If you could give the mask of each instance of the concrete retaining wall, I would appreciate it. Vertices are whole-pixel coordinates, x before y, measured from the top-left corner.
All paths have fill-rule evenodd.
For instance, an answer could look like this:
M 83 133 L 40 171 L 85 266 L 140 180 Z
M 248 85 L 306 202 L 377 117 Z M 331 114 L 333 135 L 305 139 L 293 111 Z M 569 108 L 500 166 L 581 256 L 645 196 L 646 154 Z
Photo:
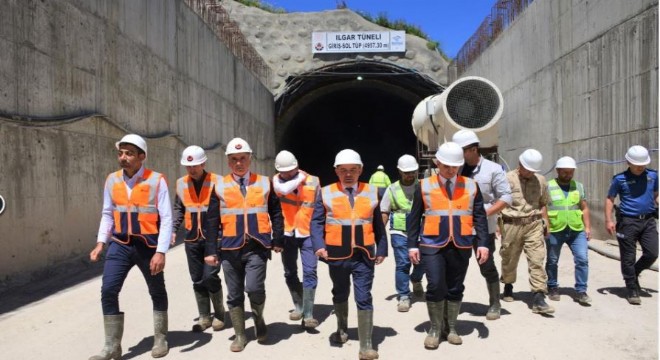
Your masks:
M 114 142 L 129 131 L 149 137 L 148 166 L 166 174 L 172 192 L 175 180 L 186 171 L 178 164 L 180 153 L 187 145 L 196 144 L 211 150 L 208 169 L 220 173 L 228 172 L 224 157 L 224 144 L 237 135 L 249 141 L 255 151 L 254 171 L 271 174 L 274 151 L 273 96 L 231 53 L 204 22 L 181 0 L 127 0 L 123 1 L 83 0 L 30 1 L 12 0 L 0 2 L 0 91 L 0 194 L 7 200 L 7 208 L 0 218 L 0 286 L 26 282 L 35 273 L 44 274 L 76 259 L 82 261 L 94 244 L 100 216 L 102 188 L 106 175 L 117 168 Z
M 654 149 L 652 168 L 658 167 L 658 2 L 654 0 L 621 1 L 617 0 L 585 1 L 565 1 L 535 0 L 525 11 L 481 56 L 462 76 L 477 75 L 489 78 L 502 90 L 505 101 L 503 118 L 500 123 L 500 153 L 512 168 L 517 166 L 517 157 L 527 148 L 532 147 L 542 151 L 547 178 L 554 177 L 554 162 L 561 156 L 570 155 L 580 162 L 575 179 L 584 182 L 591 210 L 593 232 L 601 239 L 608 238 L 604 230 L 604 201 L 611 177 L 626 168 L 625 162 L 611 164 L 603 161 L 621 161 L 629 145 L 639 144 Z

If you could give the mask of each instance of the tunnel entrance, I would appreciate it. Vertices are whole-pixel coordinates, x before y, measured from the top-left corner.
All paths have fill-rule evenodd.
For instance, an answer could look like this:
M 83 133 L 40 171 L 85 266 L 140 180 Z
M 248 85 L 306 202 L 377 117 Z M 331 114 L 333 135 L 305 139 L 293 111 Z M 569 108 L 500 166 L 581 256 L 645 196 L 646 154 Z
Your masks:
M 378 165 L 383 165 L 393 182 L 398 178 L 396 161 L 403 154 L 417 155 L 417 141 L 411 126 L 411 119 L 414 108 L 424 97 L 442 92 L 444 88 L 428 77 L 414 70 L 374 61 L 357 61 L 336 64 L 287 79 L 287 88 L 276 100 L 276 138 L 278 150 L 289 150 L 297 156 L 300 168 L 320 177 L 322 185 L 336 181 L 333 166 L 335 156 L 341 149 L 350 148 L 361 154 L 364 167 L 360 181 L 367 181 Z

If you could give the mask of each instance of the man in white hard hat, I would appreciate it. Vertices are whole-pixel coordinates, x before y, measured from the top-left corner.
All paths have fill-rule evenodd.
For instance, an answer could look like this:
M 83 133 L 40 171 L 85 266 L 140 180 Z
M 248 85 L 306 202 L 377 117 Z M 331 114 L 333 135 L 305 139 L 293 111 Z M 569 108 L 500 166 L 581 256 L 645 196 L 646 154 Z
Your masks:
M 375 186 L 379 188 L 379 197 L 381 197 L 384 192 L 385 188 L 391 185 L 391 181 L 388 175 L 384 171 L 384 165 L 378 165 L 376 171 L 371 176 L 369 180 L 369 184 Z
M 373 314 L 373 304 L 371 292 L 374 278 L 374 266 L 382 263 L 388 252 L 386 232 L 378 205 L 377 187 L 357 181 L 363 170 L 363 165 L 360 155 L 351 149 L 345 149 L 336 154 L 334 166 L 339 182 L 323 187 L 315 203 L 311 227 L 311 236 L 316 255 L 328 263 L 333 286 L 332 290 L 334 309 L 337 320 L 337 331 L 329 338 L 332 342 L 341 344 L 348 341 L 348 300 L 353 277 L 353 288 L 358 314 L 358 335 L 360 344 L 359 359 L 378 359 L 378 354 L 372 344 Z
M 414 156 L 405 154 L 399 158 L 397 164 L 400 179 L 389 186 L 381 200 L 380 207 L 384 223 L 389 225 L 392 247 L 396 264 L 395 273 L 395 283 L 398 299 L 397 309 L 400 313 L 409 311 L 411 305 L 409 281 L 413 283 L 413 292 L 419 299 L 425 294 L 421 282 L 423 275 L 423 268 L 419 265 L 412 265 L 408 256 L 406 228 L 406 219 L 411 209 L 413 196 L 418 180 L 418 172 L 419 166 Z
M 530 286 L 533 293 L 532 313 L 549 314 L 554 313 L 554 308 L 545 303 L 545 295 L 547 291 L 547 276 L 544 265 L 546 255 L 545 238 L 549 234 L 545 225 L 548 223 L 546 206 L 549 200 L 546 178 L 540 174 L 543 159 L 541 153 L 534 149 L 527 149 L 519 157 L 519 166 L 506 174 L 512 191 L 512 205 L 502 210 L 502 242 L 500 252 L 502 260 L 502 268 L 501 280 L 504 284 L 503 300 L 509 302 L 514 301 L 513 292 L 513 284 L 516 280 L 518 261 L 523 250 L 527 258 Z
M 173 225 L 172 244 L 174 244 L 176 235 L 181 226 L 185 228 L 184 240 L 189 272 L 193 283 L 193 288 L 199 315 L 198 322 L 192 326 L 192 332 L 201 332 L 210 327 L 215 331 L 221 330 L 224 326 L 224 311 L 222 285 L 219 276 L 219 267 L 206 264 L 205 257 L 216 255 L 217 251 L 215 238 L 217 238 L 219 227 L 219 202 L 214 188 L 218 180 L 218 176 L 205 170 L 207 158 L 204 150 L 200 146 L 193 145 L 184 149 L 179 163 L 186 168 L 187 175 L 178 179 L 176 183 L 176 195 L 173 210 Z M 212 317 L 211 313 L 211 302 L 215 310 Z
M 616 234 L 619 245 L 621 270 L 627 290 L 627 299 L 630 304 L 637 305 L 641 304 L 639 278 L 640 273 L 650 267 L 658 257 L 658 235 L 657 228 L 658 206 L 658 176 L 657 171 L 647 168 L 652 160 L 646 147 L 635 145 L 629 148 L 625 156 L 628 166 L 627 170 L 616 175 L 612 179 L 605 204 L 605 218 L 607 231 L 612 235 Z M 619 206 L 616 216 L 616 226 L 612 219 L 614 201 L 617 196 L 619 197 Z M 642 248 L 642 256 L 636 261 L 636 245 L 638 241 Z
M 445 339 L 451 344 L 458 345 L 462 344 L 462 340 L 456 331 L 456 325 L 465 287 L 464 282 L 470 259 L 475 237 L 478 244 L 477 259 L 480 265 L 489 259 L 488 240 L 488 223 L 480 189 L 474 180 L 458 175 L 459 168 L 464 165 L 463 149 L 456 143 L 446 142 L 439 147 L 435 155 L 434 163 L 438 169 L 438 174 L 422 179 L 415 193 L 407 222 L 409 257 L 413 264 L 423 263 L 428 283 L 426 294 L 426 300 L 431 327 L 424 341 L 424 347 L 437 350 L 441 339 Z
M 284 240 L 282 258 L 285 280 L 293 300 L 295 309 L 289 314 L 290 320 L 298 321 L 302 319 L 303 328 L 314 329 L 320 324 L 313 316 L 313 311 L 317 281 L 317 270 L 318 258 L 314 253 L 310 233 L 311 218 L 315 201 L 320 191 L 320 183 L 318 177 L 309 174 L 299 169 L 298 162 L 295 156 L 291 152 L 284 150 L 277 154 L 275 161 L 275 167 L 278 172 L 273 178 L 273 187 L 280 200 L 284 219 Z M 300 252 L 303 277 L 303 282 L 299 280 L 297 261 Z
M 500 165 L 487 159 L 480 155 L 479 148 L 480 140 L 472 130 L 463 129 L 454 134 L 452 140 L 462 147 L 465 163 L 461 170 L 460 175 L 474 179 L 477 183 L 483 197 L 485 210 L 488 217 L 488 247 L 490 256 L 487 261 L 480 265 L 480 272 L 486 280 L 489 297 L 489 306 L 486 317 L 489 321 L 499 319 L 501 310 L 499 276 L 494 260 L 496 232 L 498 215 L 501 211 L 512 203 L 511 190 L 504 171 Z M 473 247 L 476 253 L 477 244 L 475 240 Z
M 549 236 L 546 241 L 547 245 L 547 260 L 545 268 L 548 276 L 547 286 L 550 300 L 559 301 L 560 297 L 558 289 L 558 264 L 562 246 L 565 242 L 569 247 L 574 257 L 575 271 L 575 282 L 576 300 L 582 305 L 587 306 L 592 302 L 587 293 L 588 267 L 588 241 L 591 235 L 590 216 L 583 184 L 572 179 L 576 168 L 576 161 L 567 155 L 558 159 L 555 166 L 557 177 L 548 182 L 549 202 L 547 206 L 549 222 Z
M 225 152 L 231 173 L 219 180 L 216 186 L 216 193 L 220 202 L 220 214 L 221 230 L 219 235 L 220 243 L 220 258 L 227 288 L 227 303 L 235 334 L 235 338 L 229 347 L 232 352 L 242 352 L 247 342 L 245 331 L 245 314 L 244 305 L 246 292 L 250 302 L 257 341 L 261 344 L 267 340 L 268 331 L 264 318 L 264 310 L 266 298 L 265 284 L 267 263 L 271 256 L 271 250 L 282 252 L 283 218 L 279 200 L 273 191 L 269 177 L 250 172 L 252 149 L 246 141 L 240 138 L 234 138 L 228 144 Z M 218 258 L 214 256 L 207 260 L 207 265 L 218 266 Z
M 169 248 L 172 231 L 172 210 L 165 176 L 143 166 L 147 156 L 147 144 L 143 138 L 135 134 L 128 134 L 115 144 L 120 170 L 108 175 L 105 184 L 103 198 L 103 207 L 96 247 L 90 252 L 90 261 L 95 262 L 100 260 L 102 251 L 107 243 L 103 275 L 101 300 L 104 318 L 105 344 L 99 355 L 89 358 L 93 360 L 121 358 L 121 343 L 124 327 L 124 313 L 119 310 L 119 295 L 123 284 L 131 268 L 137 265 L 145 278 L 153 304 L 154 342 L 151 355 L 156 358 L 165 356 L 168 352 L 167 334 L 168 330 L 168 299 L 164 279 L 165 255 Z

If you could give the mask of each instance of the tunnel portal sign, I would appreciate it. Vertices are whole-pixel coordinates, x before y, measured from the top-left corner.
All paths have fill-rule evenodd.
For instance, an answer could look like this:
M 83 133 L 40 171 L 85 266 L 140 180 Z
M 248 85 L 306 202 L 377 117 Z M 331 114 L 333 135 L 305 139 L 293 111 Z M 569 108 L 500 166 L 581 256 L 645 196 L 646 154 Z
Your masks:
M 360 32 L 312 32 L 312 53 L 349 53 L 372 52 L 405 52 L 406 48 L 405 43 L 405 31 L 387 31 L 383 32 L 371 31 L 364 31 Z

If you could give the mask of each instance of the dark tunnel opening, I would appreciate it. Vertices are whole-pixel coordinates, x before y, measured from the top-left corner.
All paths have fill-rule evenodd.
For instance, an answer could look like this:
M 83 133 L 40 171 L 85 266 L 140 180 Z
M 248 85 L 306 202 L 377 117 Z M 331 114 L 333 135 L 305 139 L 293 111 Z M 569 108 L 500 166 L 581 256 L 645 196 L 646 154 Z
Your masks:
M 311 101 L 292 118 L 279 145 L 280 150 L 286 149 L 296 154 L 301 168 L 320 177 L 323 184 L 327 184 L 336 180 L 333 167 L 335 155 L 342 149 L 349 148 L 360 153 L 364 165 L 361 180 L 365 182 L 381 163 L 392 180 L 399 178 L 396 168 L 397 159 L 404 154 L 416 155 L 416 140 L 410 124 L 411 115 L 418 102 L 411 102 L 381 88 L 366 83 L 336 91 Z
M 382 62 L 361 60 L 334 64 L 287 80 L 287 89 L 276 101 L 276 124 L 277 150 L 288 150 L 296 155 L 300 168 L 319 177 L 323 186 L 337 180 L 333 167 L 335 155 L 342 149 L 350 148 L 360 153 L 364 166 L 360 180 L 366 182 L 380 164 L 394 182 L 399 178 L 395 163 L 402 154 L 417 156 L 417 140 L 412 130 L 411 121 L 414 108 L 425 97 L 442 91 L 444 87 L 417 71 Z

